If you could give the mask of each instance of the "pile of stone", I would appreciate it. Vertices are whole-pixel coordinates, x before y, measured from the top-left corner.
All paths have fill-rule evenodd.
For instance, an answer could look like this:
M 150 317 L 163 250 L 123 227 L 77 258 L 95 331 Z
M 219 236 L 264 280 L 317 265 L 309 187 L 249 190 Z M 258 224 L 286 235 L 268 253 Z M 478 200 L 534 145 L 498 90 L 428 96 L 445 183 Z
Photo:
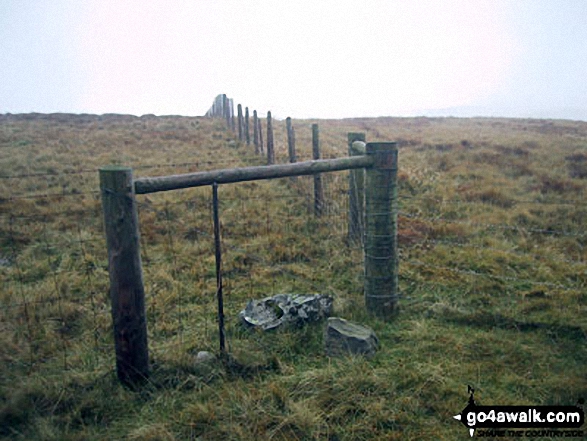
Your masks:
M 324 332 L 324 342 L 325 354 L 330 357 L 339 357 L 349 355 L 355 355 L 369 357 L 373 356 L 378 349 L 379 341 L 373 330 L 369 327 L 351 322 L 341 318 L 333 317 L 327 318 L 332 314 L 333 300 L 330 296 L 318 294 L 309 295 L 279 294 L 258 300 L 251 300 L 239 315 L 242 323 L 248 327 L 260 329 L 266 331 L 286 327 L 300 327 L 311 322 L 315 322 L 328 318 L 327 324 Z
M 279 327 L 289 326 L 300 327 L 308 323 L 319 321 L 329 316 L 332 312 L 333 299 L 329 296 L 320 294 L 310 295 L 279 294 L 274 296 L 265 298 L 258 300 L 251 300 L 244 309 L 239 314 L 241 321 L 248 326 L 265 330 L 275 329 Z

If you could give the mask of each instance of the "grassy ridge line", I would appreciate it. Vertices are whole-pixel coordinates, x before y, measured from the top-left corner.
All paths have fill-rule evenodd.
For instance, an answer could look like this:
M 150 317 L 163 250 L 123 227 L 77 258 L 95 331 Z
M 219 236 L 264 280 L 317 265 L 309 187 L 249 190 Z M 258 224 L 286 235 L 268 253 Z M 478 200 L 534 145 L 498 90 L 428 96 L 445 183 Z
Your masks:
M 280 292 L 330 292 L 336 294 L 338 314 L 373 326 L 384 345 L 374 361 L 348 360 L 330 362 L 322 356 L 320 327 L 269 335 L 244 334 L 236 322 L 229 323 L 229 344 L 234 355 L 248 368 L 235 377 L 217 368 L 194 367 L 191 355 L 199 349 L 215 349 L 213 256 L 210 237 L 209 188 L 139 197 L 153 368 L 152 384 L 138 396 L 119 387 L 113 375 L 105 261 L 97 201 L 82 195 L 45 203 L 42 199 L 1 202 L 6 211 L 37 215 L 21 223 L 1 222 L 2 254 L 11 264 L 0 268 L 0 275 L 9 289 L 2 294 L 2 302 L 28 302 L 28 320 L 23 307 L 3 309 L 1 407 L 2 434 L 11 439 L 338 439 L 453 439 L 466 434 L 451 416 L 466 404 L 465 384 L 474 384 L 483 403 L 516 404 L 570 404 L 587 391 L 585 379 L 585 236 L 558 236 L 538 233 L 532 230 L 581 232 L 584 226 L 585 205 L 559 205 L 559 200 L 585 200 L 585 180 L 581 176 L 587 136 L 587 125 L 563 121 L 397 118 L 319 121 L 324 157 L 346 155 L 346 131 L 367 131 L 367 140 L 400 140 L 402 210 L 411 216 L 400 218 L 402 310 L 398 320 L 388 325 L 364 315 L 360 289 L 361 252 L 340 246 L 346 230 L 345 172 L 325 176 L 330 207 L 325 223 L 311 220 L 311 182 L 300 179 L 293 190 L 287 180 L 220 187 L 228 315 L 235 315 L 248 298 Z M 209 162 L 248 163 L 249 154 L 229 143 L 222 123 L 195 118 L 109 118 L 102 119 L 1 121 L 0 160 L 21 167 L 4 173 L 59 171 L 81 166 L 98 167 L 97 156 L 121 163 L 194 162 L 206 156 Z M 6 194 L 78 188 L 92 190 L 93 181 L 68 181 L 61 176 L 52 183 L 25 178 L 0 189 Z M 311 156 L 310 121 L 294 121 L 299 157 Z M 285 130 L 276 129 L 277 162 L 286 162 Z M 95 215 L 59 216 L 82 207 Z M 512 225 L 517 229 L 491 229 L 482 225 Z M 32 358 L 37 363 L 31 374 L 25 375 Z M 85 148 L 73 148 L 79 139 L 86 139 Z M 543 280 L 544 286 L 525 284 Z

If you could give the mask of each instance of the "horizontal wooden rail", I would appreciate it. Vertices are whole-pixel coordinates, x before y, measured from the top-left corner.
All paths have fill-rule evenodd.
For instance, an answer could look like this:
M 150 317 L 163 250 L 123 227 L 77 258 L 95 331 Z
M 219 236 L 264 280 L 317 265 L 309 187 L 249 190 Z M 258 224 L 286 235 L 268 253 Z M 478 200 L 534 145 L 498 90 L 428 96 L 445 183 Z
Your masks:
M 139 178 L 134 181 L 136 195 L 209 185 L 241 182 L 245 181 L 260 180 L 294 176 L 309 175 L 320 173 L 372 167 L 375 159 L 371 156 L 356 156 L 351 157 L 323 160 L 318 160 L 287 164 L 226 169 L 167 176 Z

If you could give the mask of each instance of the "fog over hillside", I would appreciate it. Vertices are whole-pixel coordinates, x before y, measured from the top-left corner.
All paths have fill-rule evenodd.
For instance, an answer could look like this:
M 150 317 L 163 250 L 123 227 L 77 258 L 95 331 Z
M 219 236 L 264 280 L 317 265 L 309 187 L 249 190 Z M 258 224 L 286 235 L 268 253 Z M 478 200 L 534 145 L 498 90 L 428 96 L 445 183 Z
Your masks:
M 587 3 L 583 0 L 446 0 L 384 1 L 328 0 L 313 2 L 307 0 L 285 3 L 268 0 L 197 2 L 182 0 L 167 1 L 63 0 L 40 2 L 4 0 L 0 3 L 0 113 L 50 112 L 203 115 L 213 97 L 222 92 L 263 112 L 271 110 L 276 117 L 325 118 L 431 115 L 480 116 L 587 119 L 587 25 Z

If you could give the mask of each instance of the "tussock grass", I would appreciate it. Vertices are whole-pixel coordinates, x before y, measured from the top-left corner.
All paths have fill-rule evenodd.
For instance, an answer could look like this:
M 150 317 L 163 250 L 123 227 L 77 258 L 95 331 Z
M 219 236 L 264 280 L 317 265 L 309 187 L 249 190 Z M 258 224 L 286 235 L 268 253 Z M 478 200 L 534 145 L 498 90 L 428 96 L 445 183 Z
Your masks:
M 347 155 L 346 132 L 366 131 L 367 141 L 398 140 L 400 151 L 400 314 L 388 324 L 366 314 L 362 297 L 362 250 L 346 241 L 347 173 L 324 174 L 326 204 L 323 218 L 313 218 L 312 177 L 220 186 L 220 198 L 228 346 L 231 356 L 227 363 L 195 364 L 197 351 L 217 351 L 215 284 L 210 188 L 138 196 L 141 241 L 152 373 L 146 386 L 135 393 L 121 386 L 115 378 L 106 257 L 96 169 L 110 163 L 131 165 L 136 176 L 151 176 L 265 163 L 224 129 L 224 123 L 203 118 L 108 115 L 0 115 L 0 372 L 0 437 L 7 439 L 85 440 L 92 439 L 167 440 L 202 439 L 314 439 L 347 440 L 395 439 L 452 440 L 467 434 L 451 417 L 466 405 L 468 383 L 475 387 L 477 401 L 486 404 L 573 404 L 587 393 L 586 365 L 587 243 L 585 224 L 587 124 L 567 121 L 433 118 L 395 118 L 295 121 L 298 160 L 311 159 L 311 123 L 319 122 L 323 158 Z M 381 348 L 373 359 L 350 358 L 333 361 L 324 356 L 322 324 L 264 334 L 243 329 L 236 316 L 249 299 L 276 294 L 316 292 L 334 295 L 336 315 L 370 325 L 380 338 Z M 275 123 L 276 162 L 287 162 L 285 123 Z

